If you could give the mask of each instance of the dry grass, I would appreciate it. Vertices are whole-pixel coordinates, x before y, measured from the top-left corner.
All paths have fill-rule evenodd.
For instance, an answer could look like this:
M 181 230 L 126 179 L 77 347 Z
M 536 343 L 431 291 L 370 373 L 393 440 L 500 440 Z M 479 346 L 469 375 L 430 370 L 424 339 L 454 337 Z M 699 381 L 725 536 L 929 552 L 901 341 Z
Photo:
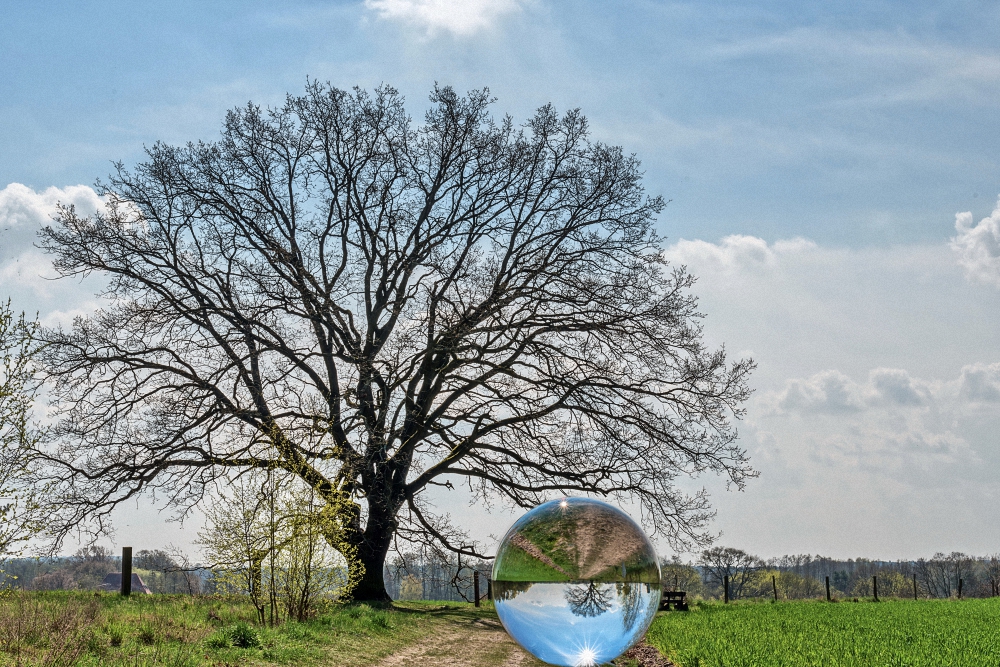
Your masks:
M 75 664 L 86 650 L 93 635 L 93 627 L 100 614 L 99 604 L 95 601 L 43 599 L 33 595 L 22 594 L 11 596 L 0 604 L 0 653 L 10 656 L 14 665 L 35 664 L 56 667 Z
M 383 608 L 360 604 L 328 607 L 306 622 L 291 622 L 275 627 L 256 627 L 254 610 L 245 600 L 234 598 L 155 595 L 124 598 L 111 594 L 55 592 L 35 592 L 10 595 L 0 600 L 0 666 L 148 667 L 166 665 L 181 667 L 215 667 L 272 665 L 368 667 L 411 644 L 423 642 L 433 647 L 436 635 L 464 625 L 472 632 L 475 623 L 496 618 L 490 607 L 478 609 L 466 604 L 410 602 Z M 505 664 L 499 653 L 510 652 L 504 646 L 492 646 L 486 664 Z

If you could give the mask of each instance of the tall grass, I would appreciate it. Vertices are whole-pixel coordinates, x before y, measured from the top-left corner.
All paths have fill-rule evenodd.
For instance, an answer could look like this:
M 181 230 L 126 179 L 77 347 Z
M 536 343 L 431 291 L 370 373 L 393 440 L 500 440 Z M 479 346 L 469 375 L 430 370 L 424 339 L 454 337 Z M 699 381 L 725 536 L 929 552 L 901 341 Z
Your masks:
M 18 665 L 33 663 L 55 666 L 73 665 L 86 650 L 92 636 L 91 629 L 101 612 L 96 601 L 43 599 L 39 596 L 21 594 L 11 596 L 0 604 L 0 654 L 6 654 L 12 658 L 13 664 Z
M 237 597 L 166 595 L 134 595 L 126 599 L 114 594 L 60 592 L 15 593 L 0 599 L 0 667 L 29 667 L 151 667 L 155 666 L 194 667 L 243 664 L 256 665 L 283 664 L 359 667 L 377 662 L 380 658 L 434 630 L 440 619 L 425 602 L 380 608 L 367 605 L 326 605 L 313 619 L 270 627 L 256 625 L 256 610 L 246 599 Z M 481 614 L 469 605 L 449 605 L 456 613 Z

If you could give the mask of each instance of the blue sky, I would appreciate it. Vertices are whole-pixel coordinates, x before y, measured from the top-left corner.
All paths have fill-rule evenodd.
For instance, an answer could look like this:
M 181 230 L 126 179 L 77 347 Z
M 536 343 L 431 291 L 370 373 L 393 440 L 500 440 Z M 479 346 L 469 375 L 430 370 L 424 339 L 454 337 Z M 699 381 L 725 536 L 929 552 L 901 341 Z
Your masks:
M 341 86 L 391 84 L 402 90 L 417 118 L 435 81 L 464 90 L 487 85 L 498 98 L 495 111 L 523 119 L 542 103 L 583 108 L 598 140 L 622 145 L 644 162 L 647 189 L 672 200 L 659 221 L 670 258 L 698 274 L 708 340 L 760 361 L 742 440 L 763 474 L 743 494 L 729 493 L 706 479 L 718 502 L 721 542 L 763 553 L 818 552 L 841 556 L 916 557 L 938 550 L 1000 551 L 1000 529 L 991 518 L 1000 489 L 990 473 L 1000 464 L 996 411 L 1000 397 L 1000 259 L 1000 6 L 992 2 L 557 2 L 553 0 L 354 0 L 335 2 L 61 2 L 0 4 L 0 292 L 52 324 L 94 307 L 90 286 L 43 281 L 48 263 L 31 248 L 32 236 L 56 200 L 98 205 L 86 187 L 109 172 L 113 159 L 135 164 L 146 144 L 214 138 L 226 109 L 246 103 L 277 104 L 311 77 Z M 509 514 L 487 518 L 451 499 L 455 514 L 481 534 L 503 533 Z
M 279 102 L 285 92 L 301 90 L 307 75 L 345 86 L 391 82 L 419 108 L 435 79 L 465 89 L 487 85 L 498 95 L 497 110 L 522 118 L 544 102 L 585 109 L 598 136 L 638 153 L 646 165 L 649 188 L 674 200 L 664 217 L 664 232 L 673 237 L 745 233 L 773 239 L 796 234 L 849 246 L 928 240 L 948 233 L 950 216 L 962 206 L 987 215 L 997 194 L 1000 82 L 996 45 L 1000 19 L 995 3 L 900 2 L 756 3 L 559 2 L 503 0 L 470 4 L 501 8 L 478 30 L 452 20 L 447 9 L 421 22 L 411 0 L 381 2 L 189 3 L 6 3 L 0 23 L 0 182 L 20 182 L 36 187 L 93 182 L 114 158 L 134 162 L 145 143 L 213 137 L 226 109 L 251 99 L 263 104 Z

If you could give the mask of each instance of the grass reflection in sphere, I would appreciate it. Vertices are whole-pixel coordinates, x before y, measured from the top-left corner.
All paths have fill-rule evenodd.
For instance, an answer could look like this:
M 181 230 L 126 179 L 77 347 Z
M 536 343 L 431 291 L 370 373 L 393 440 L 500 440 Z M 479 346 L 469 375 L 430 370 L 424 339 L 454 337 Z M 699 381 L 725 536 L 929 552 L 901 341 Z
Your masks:
M 544 662 L 569 667 L 581 667 L 606 663 L 619 656 L 643 637 L 660 604 L 660 568 L 652 543 L 639 526 L 622 510 L 603 502 L 586 498 L 566 498 L 543 503 L 522 516 L 508 531 L 498 549 L 492 574 L 496 611 L 507 632 L 529 652 Z

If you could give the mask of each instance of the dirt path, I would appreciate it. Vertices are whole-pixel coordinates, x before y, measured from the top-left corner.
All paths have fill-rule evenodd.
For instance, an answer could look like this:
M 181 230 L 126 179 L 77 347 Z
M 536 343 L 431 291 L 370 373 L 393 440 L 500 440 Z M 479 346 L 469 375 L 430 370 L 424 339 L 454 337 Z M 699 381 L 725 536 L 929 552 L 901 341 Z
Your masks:
M 547 667 L 544 663 L 529 655 L 509 637 L 492 611 L 443 606 L 438 608 L 425 608 L 418 610 L 431 625 L 419 640 L 403 647 L 376 663 L 372 667 Z M 629 651 L 614 663 L 618 666 L 635 665 L 639 667 L 676 667 L 652 647 L 643 643 Z
M 407 646 L 377 663 L 377 667 L 539 667 L 545 665 L 523 651 L 506 633 L 496 619 L 474 618 L 457 614 L 443 617 L 439 626 L 434 632 L 415 644 Z

